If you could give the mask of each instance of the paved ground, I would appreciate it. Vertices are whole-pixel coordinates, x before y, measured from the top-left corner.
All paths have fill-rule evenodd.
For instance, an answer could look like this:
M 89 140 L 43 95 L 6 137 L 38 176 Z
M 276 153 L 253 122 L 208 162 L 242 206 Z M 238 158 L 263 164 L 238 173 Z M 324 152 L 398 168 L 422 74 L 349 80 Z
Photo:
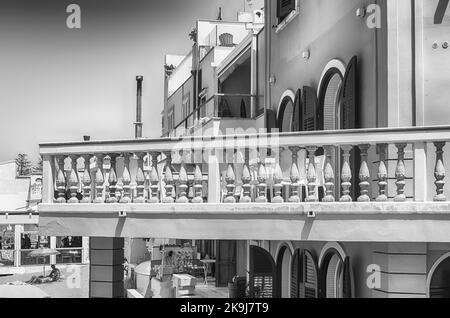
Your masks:
M 63 279 L 62 281 L 48 284 L 35 285 L 53 298 L 88 298 L 89 288 L 88 289 L 89 273 L 89 265 L 74 265 L 72 266 L 57 266 L 60 268 Z M 12 276 L 0 277 L 0 285 L 2 284 L 19 281 L 24 282 L 28 280 L 35 275 L 42 275 L 42 267 L 23 267 L 20 273 L 14 274 Z M 50 274 L 50 267 L 46 265 L 46 274 Z

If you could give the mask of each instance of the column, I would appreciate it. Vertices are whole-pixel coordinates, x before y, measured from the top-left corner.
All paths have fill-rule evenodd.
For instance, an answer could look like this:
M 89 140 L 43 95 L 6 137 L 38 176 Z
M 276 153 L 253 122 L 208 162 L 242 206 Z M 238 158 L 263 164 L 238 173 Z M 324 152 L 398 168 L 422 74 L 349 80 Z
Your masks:
M 89 292 L 89 298 L 124 298 L 124 274 L 123 270 L 124 254 L 124 238 L 109 238 L 91 237 L 89 244 L 90 271 Z

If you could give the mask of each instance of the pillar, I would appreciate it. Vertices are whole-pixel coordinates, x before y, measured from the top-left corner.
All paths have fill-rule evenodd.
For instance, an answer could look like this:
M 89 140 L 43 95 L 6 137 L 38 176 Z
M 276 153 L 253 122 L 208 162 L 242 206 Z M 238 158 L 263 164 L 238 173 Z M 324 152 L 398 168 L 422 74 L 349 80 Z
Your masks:
M 91 237 L 89 242 L 90 260 L 89 296 L 91 298 L 120 298 L 124 297 L 124 273 L 123 269 L 124 255 L 124 238 L 109 238 Z
M 20 267 L 21 265 L 21 233 L 22 235 L 24 229 L 24 225 L 20 224 L 16 224 L 15 226 L 14 224 L 14 234 L 15 238 L 14 245 L 14 266 L 16 267 Z
M 427 290 L 427 243 L 379 243 L 374 249 L 373 258 L 373 262 L 379 266 L 381 270 L 381 286 L 373 291 L 373 298 L 426 298 Z

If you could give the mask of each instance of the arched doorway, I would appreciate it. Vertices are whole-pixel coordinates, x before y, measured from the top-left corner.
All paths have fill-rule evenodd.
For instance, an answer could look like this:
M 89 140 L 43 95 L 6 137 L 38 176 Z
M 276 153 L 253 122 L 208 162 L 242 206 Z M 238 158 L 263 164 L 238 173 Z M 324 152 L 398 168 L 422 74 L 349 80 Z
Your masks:
M 343 74 L 339 70 L 335 68 L 331 68 L 326 72 L 320 91 L 319 100 L 321 112 L 323 115 L 318 117 L 321 118 L 320 126 L 321 130 L 336 130 L 340 129 L 340 114 L 339 109 L 340 101 L 339 97 L 343 81 Z
M 428 294 L 430 298 L 450 298 L 450 252 L 440 258 L 435 264 L 431 270 L 428 279 Z
M 277 283 L 278 281 L 277 288 L 277 296 L 281 298 L 291 298 L 291 271 L 292 255 L 290 249 L 286 246 L 282 246 L 279 251 L 277 258 Z
M 331 243 L 326 246 L 321 254 L 320 259 L 321 286 L 320 293 L 322 298 L 349 298 L 353 297 L 353 280 L 349 257 L 346 256 L 342 248 L 337 243 L 335 247 Z
M 270 253 L 260 247 L 251 245 L 250 248 L 250 265 L 249 280 L 250 298 L 274 298 L 276 295 L 276 265 Z

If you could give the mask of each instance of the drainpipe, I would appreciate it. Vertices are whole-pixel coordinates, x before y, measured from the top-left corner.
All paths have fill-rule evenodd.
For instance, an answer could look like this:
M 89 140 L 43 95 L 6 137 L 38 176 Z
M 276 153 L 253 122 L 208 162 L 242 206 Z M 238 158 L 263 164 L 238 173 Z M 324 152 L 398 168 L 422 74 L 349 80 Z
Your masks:
M 143 127 L 142 118 L 142 88 L 143 76 L 138 76 L 136 77 L 137 85 L 137 92 L 136 113 L 135 134 L 136 139 L 142 138 L 142 125 Z
M 271 105 L 271 88 L 270 79 L 271 69 L 270 65 L 271 61 L 271 38 L 272 30 L 271 23 L 272 1 L 268 0 L 265 0 L 265 4 L 264 8 L 265 12 L 265 30 L 264 28 L 265 36 L 265 77 L 264 75 L 265 81 L 265 93 L 264 122 L 265 128 L 267 128 L 267 109 L 270 109 Z

